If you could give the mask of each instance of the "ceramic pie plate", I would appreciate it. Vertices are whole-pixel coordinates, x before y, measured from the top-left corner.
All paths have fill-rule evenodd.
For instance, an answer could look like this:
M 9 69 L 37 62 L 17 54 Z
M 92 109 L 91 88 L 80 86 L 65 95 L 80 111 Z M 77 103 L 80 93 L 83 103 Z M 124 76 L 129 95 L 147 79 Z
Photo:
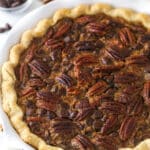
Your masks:
M 25 17 L 17 24 L 11 32 L 8 38 L 1 51 L 0 52 L 0 64 L 1 64 L 7 60 L 8 60 L 9 53 L 9 49 L 14 45 L 19 42 L 21 36 L 23 32 L 36 26 L 37 23 L 41 20 L 46 18 L 50 18 L 53 14 L 56 11 L 61 8 L 72 8 L 77 6 L 81 4 L 92 4 L 100 2 L 101 1 L 95 0 L 96 1 L 86 0 L 79 0 L 72 2 L 71 2 L 68 0 L 58 1 L 56 0 L 56 1 L 49 4 L 45 6 L 40 8 L 41 9 L 36 10 Z M 15 131 L 12 127 L 6 115 L 1 108 L 0 113 L 1 117 L 3 121 L 3 126 L 6 137 L 13 139 L 12 141 L 15 141 L 15 145 L 18 145 L 17 148 L 28 150 L 33 149 L 28 145 L 23 142 L 19 137 Z M 141 150 L 147 150 L 147 146 L 143 144 L 143 149 Z M 121 7 L 116 5 L 115 5 L 117 7 Z M 126 6 L 128 7 L 127 4 Z M 16 144 L 17 143 L 19 144 Z

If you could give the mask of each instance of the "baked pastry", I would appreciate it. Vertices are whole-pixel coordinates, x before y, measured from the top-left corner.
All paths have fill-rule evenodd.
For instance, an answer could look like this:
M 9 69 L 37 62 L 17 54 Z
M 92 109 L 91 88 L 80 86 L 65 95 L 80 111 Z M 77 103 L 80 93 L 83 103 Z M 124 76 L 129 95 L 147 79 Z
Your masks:
M 63 9 L 56 12 L 52 18 L 43 20 L 38 24 L 36 28 L 25 32 L 22 37 L 21 42 L 11 48 L 9 61 L 4 64 L 2 70 L 2 82 L 3 108 L 7 113 L 14 127 L 24 141 L 41 150 L 56 150 L 60 149 L 73 150 L 112 150 L 123 149 L 150 150 L 150 112 L 150 34 L 149 30 L 150 24 L 150 17 L 143 14 L 140 14 L 127 9 L 119 9 L 103 4 L 95 4 L 90 6 L 82 5 L 72 9 Z

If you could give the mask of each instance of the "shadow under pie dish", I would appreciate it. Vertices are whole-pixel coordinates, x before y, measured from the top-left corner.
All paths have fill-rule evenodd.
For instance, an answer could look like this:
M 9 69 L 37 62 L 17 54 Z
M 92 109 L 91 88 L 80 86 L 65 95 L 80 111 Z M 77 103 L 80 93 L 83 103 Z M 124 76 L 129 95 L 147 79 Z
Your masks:
M 56 150 L 61 149 L 70 150 L 109 150 L 126 149 L 149 150 L 150 146 L 150 78 L 149 74 L 150 70 L 150 34 L 149 30 L 150 24 L 150 17 L 146 15 L 137 13 L 127 9 L 114 8 L 108 5 L 102 4 L 95 4 L 90 6 L 82 5 L 75 8 L 58 10 L 51 19 L 42 20 L 34 29 L 25 32 L 22 37 L 20 43 L 16 44 L 10 51 L 9 61 L 4 64 L 2 68 L 2 85 L 3 107 L 10 118 L 12 124 L 23 140 L 39 150 Z

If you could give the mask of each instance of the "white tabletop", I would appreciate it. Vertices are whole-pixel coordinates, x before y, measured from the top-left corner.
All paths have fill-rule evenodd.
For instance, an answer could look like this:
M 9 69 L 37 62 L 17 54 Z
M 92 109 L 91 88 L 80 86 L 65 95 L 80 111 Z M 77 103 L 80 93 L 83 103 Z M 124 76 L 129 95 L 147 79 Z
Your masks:
M 31 6 L 29 8 L 22 12 L 16 13 L 18 12 L 12 13 L 14 12 L 10 12 L 0 11 L 0 27 L 6 26 L 4 25 L 7 23 L 8 23 L 13 27 L 18 21 L 19 20 L 28 13 L 37 8 L 41 6 L 43 4 L 39 1 L 41 0 L 32 0 L 33 2 Z M 0 33 L 0 39 L 1 45 L 0 43 L 0 47 L 1 49 L 2 45 L 7 38 L 7 37 L 9 33 L 9 30 L 8 32 L 2 33 Z

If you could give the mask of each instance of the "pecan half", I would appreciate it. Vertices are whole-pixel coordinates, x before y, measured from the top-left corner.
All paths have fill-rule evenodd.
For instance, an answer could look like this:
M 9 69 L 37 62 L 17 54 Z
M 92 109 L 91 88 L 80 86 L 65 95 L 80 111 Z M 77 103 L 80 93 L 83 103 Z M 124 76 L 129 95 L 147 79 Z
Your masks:
M 133 55 L 129 57 L 128 57 L 126 61 L 126 65 L 128 66 L 129 65 L 134 65 L 145 66 L 149 64 L 150 64 L 150 60 L 144 55 Z
M 52 103 L 56 103 L 61 100 L 60 99 L 57 95 L 53 95 L 55 94 L 50 92 L 51 91 L 44 90 L 40 90 L 42 91 L 38 91 L 36 95 L 37 95 L 37 99 L 42 100 L 48 101 Z
M 124 141 L 130 138 L 135 130 L 136 126 L 136 121 L 135 117 L 126 117 L 123 121 L 119 130 L 119 133 L 120 139 Z
M 79 121 L 83 120 L 88 117 L 92 115 L 93 114 L 93 110 L 95 110 L 91 107 L 92 108 L 85 108 L 81 110 L 80 109 L 77 115 L 76 114 L 75 120 Z
M 39 78 L 30 78 L 27 83 L 27 86 L 36 87 L 41 87 L 45 85 L 45 83 Z
M 104 35 L 107 29 L 108 30 L 110 27 L 110 20 L 102 20 L 101 22 L 97 23 L 91 23 L 87 24 L 86 28 L 87 32 L 95 33 L 100 35 Z
M 57 77 L 56 76 L 56 80 L 60 83 L 65 86 L 70 87 L 73 85 L 73 81 L 72 77 L 66 74 L 62 74 L 61 76 Z
M 106 82 L 102 81 L 100 81 L 96 83 L 91 87 L 90 87 L 87 93 L 88 96 L 99 95 L 100 95 L 107 90 L 105 89 L 108 89 L 108 84 L 107 86 Z
M 143 93 L 143 97 L 145 101 L 145 104 L 149 106 L 150 106 L 150 81 L 147 81 L 144 85 Z
M 120 39 L 123 44 L 127 46 L 130 45 L 134 45 L 135 43 L 135 38 L 133 34 L 130 30 L 129 28 L 125 27 L 121 29 L 120 29 L 118 34 Z
M 101 41 L 89 40 L 87 41 L 79 41 L 74 44 L 75 49 L 79 51 L 93 51 L 97 48 L 102 48 L 103 44 Z
M 94 18 L 93 17 L 89 15 L 84 15 L 86 16 L 81 16 L 76 19 L 75 22 L 81 25 L 85 25 L 86 24 L 94 21 L 96 19 Z
M 76 104 L 75 108 L 78 109 L 78 112 L 75 118 L 75 120 L 76 120 L 80 121 L 85 119 L 87 117 L 92 115 L 93 114 L 93 110 L 94 110 L 92 106 L 90 105 L 88 100 L 86 98 L 85 100 L 81 100 L 80 102 Z
M 71 139 L 77 134 L 78 134 L 78 129 L 76 125 L 76 124 L 69 120 L 65 119 L 53 119 L 51 122 L 50 131 L 52 139 L 55 143 L 56 144 L 64 144 L 70 142 Z
M 113 115 L 109 117 L 106 121 L 101 129 L 101 133 L 104 134 L 108 134 L 113 131 L 115 126 L 116 126 L 118 119 L 116 115 Z
M 141 35 L 141 38 L 140 36 L 139 40 L 142 44 L 148 42 L 150 39 L 150 33 L 145 33 L 147 34 Z
M 98 62 L 97 57 L 93 56 L 95 55 L 89 54 L 85 54 L 78 56 L 77 59 L 76 59 L 74 64 L 79 66 L 82 65 L 89 65 L 94 64 Z
M 78 135 L 71 140 L 71 144 L 75 149 L 84 150 L 94 150 L 94 146 L 92 142 L 91 143 L 90 139 L 87 139 L 89 138 L 83 135 L 79 135 L 81 134 Z
M 121 48 L 117 45 L 113 45 L 108 47 L 107 47 L 105 52 L 106 52 L 108 56 L 109 56 L 115 60 L 124 60 L 125 58 L 125 57 L 129 56 L 130 52 L 130 51 L 126 49 L 121 47 Z
M 58 25 L 56 33 L 55 32 L 53 37 L 55 38 L 58 38 L 62 36 L 68 32 L 69 32 L 70 28 L 71 28 L 72 22 L 71 20 L 67 18 L 66 20 L 58 23 Z
M 78 109 L 83 109 L 91 107 L 90 106 L 89 100 L 87 99 L 82 99 L 82 100 L 77 103 L 76 102 L 75 108 Z
M 64 48 L 64 42 L 60 40 L 54 39 L 50 39 L 45 42 L 45 46 L 47 48 L 45 48 L 47 52 L 49 50 L 62 49 Z
M 127 111 L 129 114 L 136 115 L 141 115 L 144 107 L 143 102 L 143 100 L 142 99 L 138 99 L 133 101 L 128 105 Z
M 130 85 L 128 86 L 127 86 L 121 90 L 119 90 L 119 91 L 115 93 L 115 98 L 114 96 L 115 101 L 117 101 L 121 103 L 127 103 L 127 104 L 131 103 L 136 99 L 138 99 L 141 88 L 135 87 L 137 86 Z
M 121 69 L 124 67 L 124 63 L 120 62 L 122 63 L 118 63 L 113 65 L 102 65 L 98 67 L 97 66 L 94 70 L 94 72 L 104 72 L 109 73 L 120 70 Z
M 137 81 L 139 78 L 137 75 L 131 72 L 126 72 L 124 73 L 122 72 L 118 74 L 115 74 L 114 78 L 114 82 L 116 83 L 125 84 Z
M 31 87 L 25 87 L 24 89 L 20 90 L 20 91 L 19 95 L 23 97 L 27 97 L 32 96 L 36 94 L 36 91 Z
M 30 62 L 33 58 L 35 53 L 36 47 L 35 43 L 34 45 L 33 43 L 31 47 L 30 48 L 30 49 L 27 50 L 25 60 L 26 63 Z
M 29 78 L 28 71 L 28 67 L 26 63 L 21 63 L 19 71 L 19 80 L 23 83 L 25 83 L 28 79 Z
M 27 123 L 32 122 L 40 122 L 45 121 L 44 118 L 43 118 L 36 116 L 28 116 L 26 119 Z
M 48 39 L 52 38 L 54 32 L 52 27 L 50 27 L 47 32 L 46 35 L 46 39 Z
M 52 102 L 41 100 L 37 100 L 36 103 L 37 108 L 41 108 L 49 111 L 56 111 L 57 109 L 57 108 L 55 103 L 50 103 Z
M 108 113 L 117 114 L 121 114 L 125 113 L 126 109 L 125 105 L 122 104 L 117 102 L 103 102 L 100 108 L 102 110 Z
M 76 77 L 78 78 L 78 82 L 80 85 L 84 84 L 88 84 L 87 80 L 88 81 L 90 81 L 92 78 L 92 74 L 90 70 L 86 69 L 84 70 L 78 70 L 80 71 L 76 70 L 78 71 L 74 73 L 76 73 Z
M 50 71 L 50 67 L 45 63 L 39 60 L 33 60 L 33 61 L 29 63 L 30 68 L 33 74 L 37 75 L 39 77 L 44 78 L 48 77 Z
M 99 135 L 98 134 L 94 137 L 93 142 L 97 147 L 104 149 L 103 148 L 107 150 L 118 150 L 117 146 L 115 145 L 117 145 L 115 140 L 112 138 L 114 137 L 106 136 Z
M 70 95 L 75 95 L 73 96 L 77 95 L 76 96 L 81 92 L 79 89 L 80 88 L 69 87 L 71 88 L 67 88 L 67 94 Z

